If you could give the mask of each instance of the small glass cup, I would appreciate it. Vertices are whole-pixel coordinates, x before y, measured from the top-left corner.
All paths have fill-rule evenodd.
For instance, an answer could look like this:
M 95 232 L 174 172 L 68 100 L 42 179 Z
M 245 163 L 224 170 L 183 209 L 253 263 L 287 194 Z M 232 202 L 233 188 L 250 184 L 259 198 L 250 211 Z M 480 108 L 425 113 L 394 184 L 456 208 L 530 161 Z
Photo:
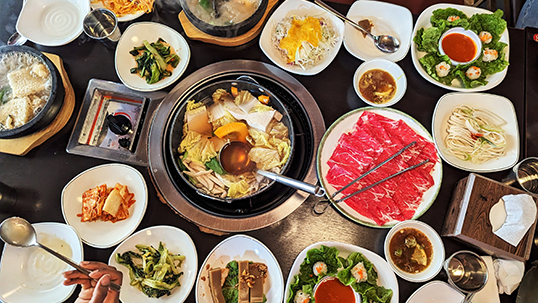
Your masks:
M 530 157 L 523 160 L 514 166 L 506 178 L 503 179 L 502 182 L 507 185 L 517 185 L 524 190 L 532 194 L 538 194 L 538 158 L 534 157 Z
M 91 38 L 102 42 L 107 48 L 112 49 L 116 47 L 121 36 L 121 32 L 118 26 L 118 20 L 115 14 L 110 10 L 103 8 L 98 8 L 89 12 L 84 19 L 83 24 L 84 32 Z

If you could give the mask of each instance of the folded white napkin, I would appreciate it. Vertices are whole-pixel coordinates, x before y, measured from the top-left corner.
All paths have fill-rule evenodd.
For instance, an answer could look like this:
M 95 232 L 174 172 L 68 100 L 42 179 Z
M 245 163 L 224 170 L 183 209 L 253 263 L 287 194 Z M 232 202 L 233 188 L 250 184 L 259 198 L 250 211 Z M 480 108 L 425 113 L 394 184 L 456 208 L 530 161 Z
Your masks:
M 505 208 L 498 206 L 501 201 L 497 204 L 493 206 L 490 212 L 490 220 L 493 228 L 493 232 L 499 237 L 513 246 L 517 246 L 536 219 L 537 209 L 536 204 L 531 196 L 524 194 L 517 195 L 506 195 L 501 198 Z M 500 222 L 504 223 L 498 228 Z M 501 221 L 504 216 L 505 220 Z
M 509 295 L 518 287 L 523 277 L 525 269 L 525 264 L 520 261 L 499 259 L 493 260 L 493 264 L 495 271 L 495 277 L 497 278 L 497 282 L 499 294 L 505 293 Z
M 493 264 L 493 260 L 491 256 L 481 256 L 484 260 L 486 264 L 488 271 L 488 279 L 487 283 L 484 288 L 475 294 L 471 301 L 473 303 L 499 303 L 500 301 L 497 285 L 497 280 L 495 276 L 495 270 Z

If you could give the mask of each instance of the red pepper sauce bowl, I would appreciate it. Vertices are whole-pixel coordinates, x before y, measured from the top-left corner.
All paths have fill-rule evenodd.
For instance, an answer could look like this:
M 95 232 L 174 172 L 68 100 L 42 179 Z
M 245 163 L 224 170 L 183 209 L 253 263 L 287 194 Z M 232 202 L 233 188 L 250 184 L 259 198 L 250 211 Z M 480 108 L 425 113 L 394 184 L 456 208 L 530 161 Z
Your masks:
M 360 294 L 356 293 L 351 286 L 347 286 L 341 283 L 339 279 L 331 276 L 326 276 L 317 283 L 314 289 L 314 297 L 316 303 L 358 303 L 362 302 L 361 299 Z
M 480 56 L 482 44 L 477 34 L 470 30 L 466 30 L 461 27 L 455 27 L 445 32 L 441 37 L 439 41 L 439 50 L 442 55 L 446 55 L 450 58 L 453 65 L 466 64 L 475 60 Z

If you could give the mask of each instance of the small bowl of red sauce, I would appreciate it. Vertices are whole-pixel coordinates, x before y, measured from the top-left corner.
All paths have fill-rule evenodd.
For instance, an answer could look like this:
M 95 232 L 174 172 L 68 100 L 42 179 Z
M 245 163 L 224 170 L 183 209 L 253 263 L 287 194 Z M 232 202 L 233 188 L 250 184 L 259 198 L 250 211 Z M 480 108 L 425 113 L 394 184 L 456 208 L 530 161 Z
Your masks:
M 361 299 L 360 294 L 356 293 L 351 286 L 346 286 L 341 283 L 339 279 L 331 276 L 325 276 L 314 288 L 314 297 L 316 303 L 360 303 Z
M 439 41 L 439 50 L 442 55 L 446 55 L 450 58 L 453 65 L 466 64 L 475 60 L 480 56 L 481 50 L 481 41 L 477 34 L 471 30 L 466 30 L 461 27 L 455 27 L 445 32 L 441 37 Z

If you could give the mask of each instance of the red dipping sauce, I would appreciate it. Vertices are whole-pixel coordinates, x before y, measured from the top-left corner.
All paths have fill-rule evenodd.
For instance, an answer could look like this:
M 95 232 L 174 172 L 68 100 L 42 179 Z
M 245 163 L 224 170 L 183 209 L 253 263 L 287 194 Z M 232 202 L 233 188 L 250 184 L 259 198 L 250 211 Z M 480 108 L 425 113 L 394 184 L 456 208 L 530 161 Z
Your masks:
M 317 287 L 314 295 L 316 303 L 355 303 L 355 295 L 354 291 L 350 286 L 346 286 L 341 283 L 338 279 L 327 279 L 319 284 Z
M 467 62 L 472 60 L 475 56 L 477 51 L 477 47 L 475 43 L 472 39 L 467 36 L 460 33 L 452 33 L 447 35 L 443 38 L 441 43 L 443 50 L 448 57 L 453 60 L 459 62 Z

